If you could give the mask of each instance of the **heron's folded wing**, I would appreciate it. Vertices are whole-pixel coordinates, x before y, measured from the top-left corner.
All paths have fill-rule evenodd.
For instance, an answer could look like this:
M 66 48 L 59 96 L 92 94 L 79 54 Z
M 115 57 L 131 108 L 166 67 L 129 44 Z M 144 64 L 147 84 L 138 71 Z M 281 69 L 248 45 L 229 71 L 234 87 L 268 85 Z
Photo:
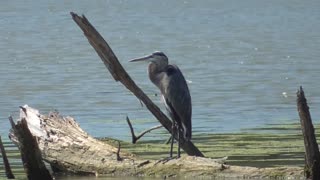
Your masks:
M 188 87 L 185 79 L 183 75 L 177 66 L 173 65 L 169 65 L 166 72 L 166 76 L 163 78 L 164 84 L 166 84 L 162 92 L 165 98 L 165 100 L 167 104 L 170 108 L 172 113 L 176 114 L 179 118 L 183 127 L 185 135 L 185 138 L 190 139 L 191 139 L 191 135 L 192 127 L 191 118 L 192 112 L 191 99 Z

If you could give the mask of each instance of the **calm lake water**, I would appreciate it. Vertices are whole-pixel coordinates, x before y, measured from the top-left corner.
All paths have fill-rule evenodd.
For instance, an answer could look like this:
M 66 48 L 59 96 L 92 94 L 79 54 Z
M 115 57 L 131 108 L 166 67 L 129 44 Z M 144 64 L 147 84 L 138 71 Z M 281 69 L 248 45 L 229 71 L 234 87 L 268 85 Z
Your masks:
M 70 10 L 85 15 L 109 43 L 123 65 L 131 76 L 146 93 L 158 104 L 162 107 L 159 96 L 154 96 L 159 92 L 147 77 L 147 64 L 129 63 L 129 59 L 148 54 L 156 50 L 164 51 L 169 58 L 170 62 L 178 65 L 189 82 L 193 105 L 193 133 L 209 133 L 238 132 L 248 128 L 274 123 L 285 123 L 298 122 L 298 115 L 296 109 L 296 91 L 300 85 L 304 86 L 314 121 L 319 120 L 320 114 L 320 1 L 276 0 L 239 0 L 168 1 L 125 0 L 113 1 L 70 1 L 58 2 L 54 0 L 42 1 L 20 1 L 2 0 L 0 4 L 0 118 L 0 136 L 7 136 L 9 125 L 7 118 L 10 114 L 17 115 L 19 105 L 27 104 L 38 109 L 44 113 L 57 108 L 62 114 L 75 117 L 82 128 L 93 136 L 102 137 L 106 136 L 126 140 L 130 138 L 129 129 L 125 120 L 127 114 L 134 124 L 135 131 L 141 131 L 158 123 L 151 113 L 127 90 L 119 83 L 115 82 L 99 58 L 69 14 Z M 154 131 L 148 138 L 159 138 L 158 131 Z

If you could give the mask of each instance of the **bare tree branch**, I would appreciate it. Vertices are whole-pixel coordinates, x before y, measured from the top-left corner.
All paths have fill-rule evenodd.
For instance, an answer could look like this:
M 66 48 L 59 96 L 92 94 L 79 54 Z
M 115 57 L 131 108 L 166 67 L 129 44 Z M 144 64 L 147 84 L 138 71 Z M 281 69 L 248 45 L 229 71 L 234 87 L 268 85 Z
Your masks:
M 133 127 L 127 115 L 126 120 L 129 126 L 132 137 L 132 143 L 135 144 L 136 140 L 136 138 Z
M 141 134 L 137 136 L 137 141 L 139 139 L 147 133 L 151 132 L 151 131 L 164 127 L 161 125 L 156 125 L 158 126 L 151 127 L 151 128 L 144 131 L 140 133 Z

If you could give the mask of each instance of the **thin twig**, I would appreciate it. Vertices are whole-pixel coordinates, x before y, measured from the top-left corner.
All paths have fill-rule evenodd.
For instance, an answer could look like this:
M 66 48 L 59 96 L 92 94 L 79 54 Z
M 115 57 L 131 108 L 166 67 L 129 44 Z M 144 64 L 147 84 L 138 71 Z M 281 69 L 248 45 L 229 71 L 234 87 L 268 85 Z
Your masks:
M 118 143 L 118 149 L 116 154 L 117 156 L 117 161 L 121 161 L 123 159 L 120 157 L 120 153 L 121 145 L 119 140 Z
M 142 132 L 137 136 L 135 135 L 133 127 L 131 122 L 130 121 L 130 120 L 127 115 L 126 120 L 129 126 L 131 134 L 132 134 L 132 143 L 134 144 L 142 137 L 147 133 L 151 132 L 153 130 L 158 129 L 163 127 L 162 125 L 158 125 L 150 128 Z
M 153 130 L 158 129 L 164 127 L 161 125 L 156 125 L 158 126 L 151 127 L 151 128 L 146 130 L 140 133 L 142 134 L 138 135 L 136 140 L 138 140 L 139 139 L 147 133 L 151 132 Z
M 131 134 L 132 134 L 132 143 L 135 144 L 137 136 L 136 138 L 133 127 L 127 115 L 126 120 L 129 126 Z

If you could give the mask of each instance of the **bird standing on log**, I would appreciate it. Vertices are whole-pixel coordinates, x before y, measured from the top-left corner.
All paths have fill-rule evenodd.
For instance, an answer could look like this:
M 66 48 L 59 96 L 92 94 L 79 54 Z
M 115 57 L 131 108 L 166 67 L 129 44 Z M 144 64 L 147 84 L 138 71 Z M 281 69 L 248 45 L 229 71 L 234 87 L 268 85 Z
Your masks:
M 175 136 L 177 132 L 178 144 L 178 153 L 177 157 L 180 158 L 180 131 L 183 131 L 183 136 L 186 141 L 190 141 L 192 136 L 192 124 L 191 120 L 192 112 L 191 98 L 188 86 L 184 77 L 182 73 L 179 68 L 175 65 L 171 65 L 168 63 L 168 59 L 166 55 L 162 52 L 157 51 L 147 56 L 139 58 L 133 59 L 129 62 L 144 61 L 149 62 L 148 70 L 148 74 L 151 81 L 160 89 L 162 96 L 164 102 L 167 110 L 172 120 L 172 131 L 170 152 L 170 156 L 172 159 L 173 144 Z

